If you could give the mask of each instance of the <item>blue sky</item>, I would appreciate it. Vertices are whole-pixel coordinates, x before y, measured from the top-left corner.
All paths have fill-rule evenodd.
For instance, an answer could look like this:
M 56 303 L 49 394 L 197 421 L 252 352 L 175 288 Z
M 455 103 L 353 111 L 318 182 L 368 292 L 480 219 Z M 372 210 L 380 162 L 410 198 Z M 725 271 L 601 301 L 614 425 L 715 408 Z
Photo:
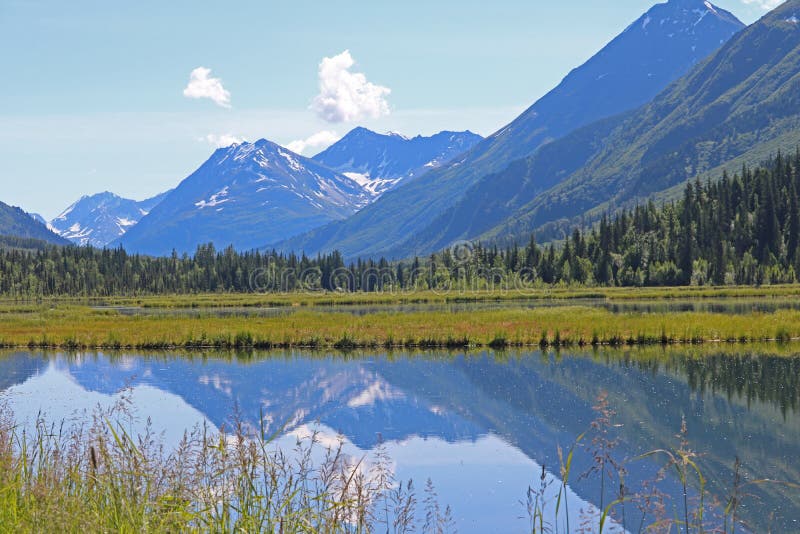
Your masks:
M 317 148 L 359 125 L 409 135 L 468 129 L 486 135 L 500 128 L 551 88 L 655 3 L 651 0 L 573 0 L 566 2 L 535 0 L 405 0 L 399 3 L 368 0 L 206 2 L 201 0 L 110 2 L 106 0 L 0 0 L 0 200 L 52 218 L 79 196 L 107 190 L 132 198 L 145 198 L 175 186 L 207 158 L 215 146 L 236 139 L 267 138 L 313 155 Z M 750 24 L 777 0 L 720 0 L 714 2 Z

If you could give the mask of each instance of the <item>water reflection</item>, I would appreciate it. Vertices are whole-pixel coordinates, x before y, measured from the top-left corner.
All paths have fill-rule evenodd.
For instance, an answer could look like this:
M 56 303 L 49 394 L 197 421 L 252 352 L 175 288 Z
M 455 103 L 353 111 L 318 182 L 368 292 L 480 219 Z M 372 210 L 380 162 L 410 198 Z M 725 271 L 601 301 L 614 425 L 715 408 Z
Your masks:
M 601 308 L 613 313 L 647 313 L 702 312 L 737 315 L 757 313 L 774 313 L 781 310 L 800 310 L 800 299 L 777 298 L 771 299 L 698 299 L 634 300 L 610 301 L 603 298 L 550 299 L 522 299 L 473 302 L 458 302 L 456 295 L 453 302 L 430 303 L 363 305 L 338 305 L 257 307 L 195 308 L 168 308 L 125 306 L 95 306 L 94 309 L 113 311 L 128 316 L 147 315 L 151 316 L 226 317 L 271 317 L 288 315 L 301 311 L 310 311 L 326 313 L 343 313 L 361 316 L 379 313 L 402 314 L 421 312 L 434 312 L 453 313 L 486 310 L 553 308 L 579 306 Z
M 234 411 L 255 427 L 264 413 L 275 426 L 289 422 L 289 433 L 316 426 L 331 434 L 342 433 L 355 454 L 372 450 L 384 441 L 401 479 L 436 480 L 442 500 L 453 506 L 461 532 L 525 530 L 523 499 L 528 485 L 536 484 L 543 465 L 555 481 L 558 474 L 557 446 L 567 447 L 588 427 L 595 416 L 592 407 L 601 391 L 607 392 L 622 438 L 617 455 L 631 458 L 651 449 L 674 447 L 682 419 L 686 418 L 692 447 L 702 454 L 701 464 L 712 494 L 722 499 L 730 489 L 733 461 L 738 455 L 749 477 L 800 481 L 800 357 L 716 353 L 699 356 L 684 352 L 644 351 L 570 354 L 512 353 L 504 355 L 479 354 L 365 355 L 354 356 L 284 353 L 237 358 L 202 355 L 49 355 L 18 352 L 0 359 L 0 385 L 21 417 L 33 417 L 41 409 L 59 418 L 119 401 L 122 388 L 144 418 L 150 416 L 174 437 L 188 427 L 203 422 L 219 427 L 230 424 Z M 756 532 L 771 525 L 775 532 L 798 531 L 800 498 L 795 490 L 780 486 L 759 486 L 750 490 L 758 496 L 741 512 Z M 600 502 L 597 481 L 571 476 L 575 515 Z M 627 485 L 635 489 L 655 475 L 659 465 L 650 460 L 629 464 Z M 578 448 L 572 472 L 582 473 L 593 465 L 589 453 Z M 677 480 L 667 480 L 667 491 L 678 495 Z M 635 523 L 637 510 L 626 509 L 626 519 Z

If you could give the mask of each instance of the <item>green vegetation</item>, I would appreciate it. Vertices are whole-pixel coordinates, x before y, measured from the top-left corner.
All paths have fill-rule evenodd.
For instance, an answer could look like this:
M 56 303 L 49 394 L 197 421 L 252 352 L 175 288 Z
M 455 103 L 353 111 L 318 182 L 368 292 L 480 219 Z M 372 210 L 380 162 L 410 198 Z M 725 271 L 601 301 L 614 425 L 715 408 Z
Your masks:
M 211 310 L 194 314 L 125 315 L 114 310 L 99 310 L 77 305 L 43 306 L 7 306 L 0 312 L 0 346 L 80 349 L 97 348 L 107 349 L 128 348 L 151 349 L 194 348 L 244 349 L 299 348 L 457 348 L 489 346 L 495 348 L 531 346 L 558 347 L 611 345 L 618 346 L 717 343 L 787 342 L 800 338 L 800 311 L 782 311 L 741 315 L 698 312 L 662 313 L 614 313 L 601 309 L 578 306 L 563 306 L 528 309 L 521 308 L 393 313 L 379 311 L 365 315 L 310 309 L 300 309 L 265 317 L 242 314 L 216 314 Z
M 28 214 L 19 208 L 8 206 L 0 201 L 0 247 L 10 246 L 24 248 L 39 248 L 41 243 L 35 244 L 35 240 L 53 244 L 68 245 L 69 241 L 60 237 L 46 228 L 44 224 L 36 221 Z
M 354 293 L 331 291 L 317 291 L 282 293 L 212 293 L 82 298 L 78 297 L 54 297 L 31 300 L 27 299 L 8 299 L 0 302 L 0 314 L 10 309 L 36 307 L 43 304 L 55 306 L 76 304 L 81 305 L 135 307 L 146 309 L 172 309 L 191 308 L 201 310 L 286 307 L 299 308 L 377 306 L 473 304 L 509 304 L 520 303 L 565 304 L 589 300 L 611 303 L 667 303 L 749 304 L 790 302 L 800 295 L 800 285 L 773 285 L 756 287 L 693 287 L 647 288 L 577 287 L 559 286 L 527 289 L 519 291 L 461 291 L 407 290 L 394 292 Z
M 560 281 L 624 286 L 725 285 L 756 285 L 796 281 L 800 265 L 800 202 L 797 197 L 800 186 L 800 152 L 788 160 L 779 155 L 769 164 L 752 172 L 746 168 L 733 179 L 726 174 L 719 182 L 702 185 L 699 181 L 686 186 L 683 200 L 658 208 L 652 203 L 621 214 L 610 221 L 606 218 L 587 236 L 576 230 L 557 254 L 552 245 L 543 255 L 532 242 L 524 251 L 527 266 L 547 283 Z M 505 264 L 512 263 L 520 252 L 513 248 L 504 254 Z
M 449 508 L 440 508 L 430 480 L 418 498 L 413 482 L 396 484 L 385 454 L 376 453 L 375 458 L 354 458 L 344 454 L 341 443 L 324 449 L 315 435 L 300 437 L 296 450 L 282 452 L 263 430 L 255 436 L 238 427 L 231 433 L 213 434 L 203 427 L 190 432 L 174 450 L 169 450 L 149 431 L 135 437 L 126 432 L 124 406 L 109 414 L 98 413 L 93 425 L 59 426 L 39 420 L 34 433 L 21 432 L 7 412 L 0 423 L 0 531 L 20 533 L 58 532 L 118 532 L 123 533 L 166 532 L 279 532 L 362 533 L 391 529 L 396 532 L 409 532 L 419 525 L 426 532 L 453 531 Z
M 164 445 L 149 426 L 142 435 L 131 435 L 125 422 L 131 417 L 123 402 L 108 412 L 96 411 L 93 423 L 53 424 L 40 417 L 33 432 L 24 431 L 5 408 L 0 409 L 0 524 L 5 532 L 35 533 L 40 532 L 274 532 L 369 533 L 378 531 L 440 533 L 456 531 L 451 508 L 441 506 L 431 479 L 420 493 L 413 481 L 396 481 L 389 459 L 382 445 L 363 458 L 350 457 L 344 450 L 344 440 L 327 444 L 315 433 L 300 435 L 293 451 L 283 451 L 274 440 L 284 429 L 271 436 L 263 422 L 260 429 L 249 431 L 240 423 L 230 432 L 211 432 L 206 427 L 190 430 L 176 447 Z M 544 467 L 538 484 L 533 481 L 525 501 L 531 533 L 572 532 L 580 525 L 599 532 L 609 531 L 612 520 L 630 532 L 671 531 L 732 533 L 744 525 L 740 511 L 751 501 L 754 487 L 772 485 L 798 489 L 790 483 L 744 478 L 738 460 L 732 463 L 733 478 L 722 501 L 713 501 L 690 441 L 685 419 L 674 447 L 656 450 L 633 458 L 620 458 L 617 452 L 619 426 L 606 394 L 601 394 L 595 406 L 596 418 L 568 450 L 558 449 L 560 483 L 555 501 L 547 496 L 549 484 Z M 568 482 L 579 477 L 597 484 L 596 511 L 581 510 L 577 519 L 569 511 Z M 626 470 L 633 462 L 664 461 L 655 476 L 639 489 L 626 487 Z M 583 447 L 592 457 L 591 467 L 584 473 L 573 473 L 573 453 Z M 667 478 L 677 480 L 684 497 L 663 493 L 663 485 Z M 626 508 L 637 516 L 636 524 L 630 524 Z
M 642 287 L 647 286 L 720 286 L 795 283 L 800 269 L 800 199 L 800 154 L 799 150 L 791 159 L 779 155 L 754 171 L 744 167 L 740 175 L 730 177 L 725 173 L 720 181 L 703 185 L 699 181 L 687 184 L 682 200 L 658 207 L 653 202 L 619 214 L 612 219 L 605 217 L 588 233 L 575 229 L 559 248 L 552 244 L 542 250 L 533 238 L 525 248 L 515 246 L 502 250 L 477 246 L 467 251 L 466 259 L 459 261 L 457 250 L 431 256 L 425 267 L 432 274 L 421 281 L 430 287 L 453 286 L 520 288 L 557 285 Z
M 0 235 L 0 249 L 13 249 L 25 251 L 44 251 L 52 245 L 50 242 L 38 239 L 12 236 Z
M 384 259 L 346 264 L 339 252 L 315 258 L 275 253 L 216 251 L 212 245 L 199 247 L 195 256 L 156 258 L 128 254 L 122 249 L 111 250 L 71 247 L 29 251 L 17 249 L 0 250 L 0 294 L 14 300 L 68 296 L 90 298 L 148 295 L 194 295 L 200 293 L 267 293 L 304 292 L 370 293 L 380 296 L 366 297 L 316 296 L 331 302 L 338 300 L 411 301 L 418 292 L 433 292 L 419 298 L 443 301 L 533 297 L 608 296 L 614 294 L 604 288 L 619 287 L 767 285 L 797 283 L 800 270 L 800 152 L 790 159 L 780 156 L 754 171 L 744 168 L 741 174 L 702 186 L 699 182 L 687 184 L 683 200 L 660 207 L 652 203 L 618 215 L 612 220 L 605 218 L 587 234 L 575 229 L 561 246 L 539 247 L 532 237 L 527 246 L 502 249 L 465 245 L 426 258 L 391 264 Z M 694 292 L 685 295 L 714 295 L 714 291 Z M 756 289 L 752 294 L 770 294 L 770 290 Z M 682 290 L 673 290 L 656 296 L 669 296 Z M 796 290 L 781 289 L 790 295 Z
M 531 157 L 497 176 L 484 178 L 473 195 L 467 195 L 465 204 L 487 190 L 502 196 L 496 203 L 506 209 L 501 220 L 489 227 L 479 227 L 468 238 L 523 238 L 533 230 L 541 230 L 545 240 L 556 238 L 564 229 L 564 223 L 598 219 L 603 214 L 650 198 L 698 176 L 720 177 L 725 169 L 732 170 L 744 164 L 754 165 L 780 151 L 792 152 L 797 148 L 800 125 L 798 114 L 798 79 L 794 76 L 800 68 L 800 37 L 790 19 L 798 7 L 796 2 L 786 2 L 759 21 L 743 30 L 688 74 L 678 80 L 649 103 L 636 110 L 588 126 L 543 147 Z M 438 221 L 431 225 L 434 235 L 451 229 L 437 227 Z

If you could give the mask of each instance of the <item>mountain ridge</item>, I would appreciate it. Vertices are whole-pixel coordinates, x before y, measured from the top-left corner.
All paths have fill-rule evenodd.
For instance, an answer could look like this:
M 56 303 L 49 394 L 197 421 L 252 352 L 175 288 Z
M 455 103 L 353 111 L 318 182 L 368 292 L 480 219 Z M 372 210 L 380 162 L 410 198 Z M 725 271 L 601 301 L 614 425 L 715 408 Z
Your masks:
M 193 173 L 185 179 L 157 206 L 135 226 L 114 242 L 132 251 L 157 255 L 168 255 L 174 250 L 192 253 L 198 245 L 212 242 L 221 247 L 232 245 L 237 249 L 246 250 L 256 248 L 267 239 L 300 233 L 334 220 L 347 217 L 368 203 L 371 198 L 361 186 L 352 180 L 270 141 L 264 139 L 251 143 L 246 142 L 219 149 Z
M 434 169 L 439 168 L 465 152 L 484 138 L 469 131 L 459 132 L 445 131 L 426 137 L 419 135 L 409 138 L 396 133 L 380 134 L 362 127 L 357 127 L 332 146 L 312 158 L 318 162 L 357 181 L 376 198 L 407 180 L 417 178 Z
M 560 84 L 512 122 L 445 167 L 432 171 L 385 194 L 379 200 L 343 222 L 332 223 L 301 236 L 277 243 L 276 247 L 282 250 L 302 250 L 311 254 L 338 249 L 348 258 L 386 256 L 397 258 L 420 252 L 410 241 L 432 221 L 458 204 L 467 190 L 486 176 L 503 171 L 515 159 L 528 156 L 565 134 L 596 121 L 634 109 L 652 98 L 736 33 L 744 26 L 730 13 L 698 0 L 673 0 L 665 4 L 657 4 L 613 40 L 584 64 L 570 72 Z M 693 28 L 678 37 L 662 32 L 653 33 L 643 23 L 647 16 L 659 23 L 680 16 L 684 26 Z M 609 65 L 614 65 L 620 76 L 601 76 Z M 636 95 L 619 99 L 606 97 L 615 91 L 628 95 L 631 90 Z M 703 6 L 705 15 L 694 13 L 689 8 Z M 630 57 L 644 57 L 648 61 L 630 63 Z M 655 64 L 662 77 L 651 76 Z M 596 84 L 582 83 L 594 77 Z M 545 120 L 549 113 L 554 118 Z
M 38 240 L 57 245 L 69 245 L 70 242 L 62 238 L 48 229 L 45 225 L 35 219 L 31 215 L 19 208 L 0 202 L 0 236 L 21 238 Z
M 171 191 L 164 192 L 151 198 L 139 201 L 124 198 L 108 191 L 96 194 L 83 196 L 48 223 L 52 230 L 61 236 L 81 246 L 89 245 L 99 248 L 105 247 L 120 237 L 136 224 L 166 197 Z
M 716 177 L 725 169 L 735 171 L 730 164 L 754 163 L 779 151 L 794 151 L 800 143 L 800 35 L 800 26 L 786 16 L 800 11 L 800 0 L 791 0 L 746 29 L 689 74 L 671 86 L 656 99 L 632 114 L 622 118 L 613 132 L 583 132 L 604 139 L 606 148 L 597 152 L 582 168 L 518 208 L 508 221 L 485 232 L 481 238 L 516 238 L 544 224 L 576 217 L 596 217 L 617 207 L 626 206 L 679 186 L 687 180 L 713 172 Z M 561 148 L 566 151 L 576 140 L 564 139 Z M 534 175 L 528 174 L 523 180 L 534 180 Z M 533 157 L 529 164 L 536 165 Z

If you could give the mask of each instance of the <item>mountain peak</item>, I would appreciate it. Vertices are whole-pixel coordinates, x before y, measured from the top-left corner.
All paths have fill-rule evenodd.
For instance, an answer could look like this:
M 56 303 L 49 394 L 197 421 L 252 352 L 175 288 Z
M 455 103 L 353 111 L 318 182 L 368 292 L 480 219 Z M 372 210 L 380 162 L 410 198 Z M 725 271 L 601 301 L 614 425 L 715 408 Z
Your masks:
M 349 140 L 351 141 L 363 138 L 372 138 L 381 136 L 378 133 L 361 126 L 358 126 L 349 131 L 340 141 Z
M 176 188 L 145 218 L 117 241 L 127 249 L 148 254 L 169 254 L 173 248 L 181 252 L 193 252 L 199 244 L 212 242 L 219 247 L 231 245 L 240 250 L 249 250 L 350 216 L 370 201 L 370 195 L 354 180 L 266 139 L 260 139 L 219 150 Z
M 103 248 L 122 235 L 148 213 L 163 198 L 163 194 L 140 202 L 135 200 L 127 199 L 109 191 L 105 191 L 91 195 L 84 195 L 51 221 L 49 225 L 52 230 L 62 237 L 80 245 L 89 245 Z
M 377 135 L 377 133 L 373 131 L 361 126 L 358 126 L 354 128 L 348 133 L 348 135 L 352 135 L 354 134 L 359 135 L 368 134 L 373 135 Z
M 405 180 L 418 177 L 452 160 L 479 142 L 483 138 L 470 132 L 442 132 L 429 137 L 417 136 L 412 139 L 395 132 L 380 134 L 361 127 L 353 130 L 338 142 L 312 159 L 345 175 L 362 185 L 375 199 Z
M 679 9 L 688 9 L 709 11 L 716 13 L 722 9 L 719 8 L 707 0 L 668 0 L 667 5 Z M 657 5 L 653 7 L 658 7 Z
M 230 160 L 237 162 L 242 166 L 254 161 L 266 164 L 270 157 L 274 158 L 280 155 L 286 155 L 290 159 L 304 159 L 304 157 L 295 153 L 288 149 L 269 140 L 263 138 L 252 142 L 246 141 L 216 150 L 209 161 L 215 161 L 218 166 L 227 165 Z
M 668 0 L 666 4 L 681 7 L 698 7 L 700 6 L 709 7 L 710 3 L 706 0 Z
M 668 0 L 668 2 L 657 4 L 652 7 L 626 30 L 637 29 L 649 35 L 653 34 L 672 39 L 680 35 L 688 35 L 692 39 L 697 40 L 706 33 L 717 34 L 721 31 L 725 31 L 730 26 L 737 31 L 745 26 L 731 13 L 713 4 L 707 0 Z

